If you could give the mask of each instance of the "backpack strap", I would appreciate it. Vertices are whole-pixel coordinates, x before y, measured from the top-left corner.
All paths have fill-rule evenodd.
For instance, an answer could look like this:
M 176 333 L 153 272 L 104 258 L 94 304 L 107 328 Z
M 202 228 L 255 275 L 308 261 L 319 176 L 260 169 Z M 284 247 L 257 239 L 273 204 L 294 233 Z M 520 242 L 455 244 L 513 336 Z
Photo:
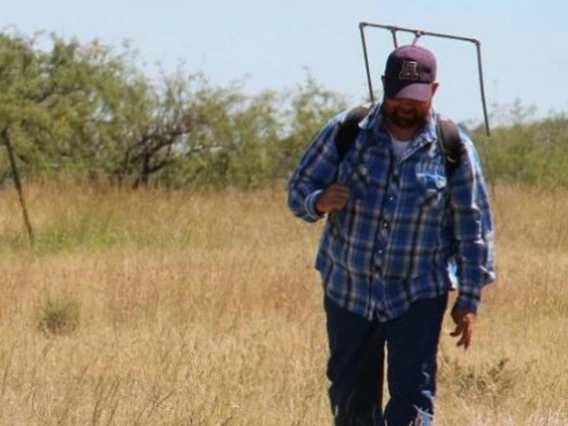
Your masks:
M 439 143 L 444 156 L 446 172 L 449 180 L 459 165 L 462 150 L 462 144 L 457 124 L 448 118 L 438 114 L 436 117 L 438 138 Z M 372 105 L 364 104 L 353 108 L 349 111 L 344 119 L 339 125 L 335 140 L 335 143 L 338 154 L 339 162 L 341 162 L 352 147 L 359 133 L 359 124 L 366 116 L 369 112 Z
M 341 162 L 353 145 L 359 133 L 359 122 L 365 118 L 372 106 L 368 104 L 364 104 L 353 108 L 347 114 L 343 121 L 339 125 L 335 140 L 335 143 L 338 154 L 339 162 Z
M 452 176 L 454 171 L 459 166 L 462 150 L 462 142 L 459 133 L 458 126 L 452 120 L 437 114 L 437 126 L 438 138 L 443 155 L 444 154 L 446 173 L 449 180 Z

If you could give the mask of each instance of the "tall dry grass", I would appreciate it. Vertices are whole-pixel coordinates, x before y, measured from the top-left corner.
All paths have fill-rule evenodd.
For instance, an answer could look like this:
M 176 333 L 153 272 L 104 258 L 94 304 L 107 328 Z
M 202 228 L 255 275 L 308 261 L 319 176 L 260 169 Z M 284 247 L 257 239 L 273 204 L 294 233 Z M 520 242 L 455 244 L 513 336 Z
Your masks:
M 32 251 L 27 244 L 15 192 L 4 189 L 0 197 L 0 425 L 243 425 L 252 426 L 331 425 L 326 395 L 325 363 L 327 355 L 319 280 L 312 266 L 321 225 L 302 224 L 286 210 L 284 192 L 279 190 L 244 193 L 229 190 L 213 194 L 170 193 L 157 190 L 130 192 L 104 188 L 31 186 L 26 193 L 37 240 Z M 473 426 L 498 425 L 555 426 L 568 425 L 568 194 L 499 186 L 494 195 L 497 226 L 499 281 L 485 292 L 483 308 L 477 320 L 474 345 L 466 354 L 453 346 L 450 320 L 445 322 L 441 348 L 437 426 Z

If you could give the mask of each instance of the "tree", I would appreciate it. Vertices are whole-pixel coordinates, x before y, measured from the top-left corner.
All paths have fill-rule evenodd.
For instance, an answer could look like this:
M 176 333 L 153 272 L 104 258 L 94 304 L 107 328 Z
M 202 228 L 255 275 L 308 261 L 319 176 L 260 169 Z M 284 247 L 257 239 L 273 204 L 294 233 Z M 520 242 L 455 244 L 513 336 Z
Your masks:
M 346 106 L 343 96 L 324 89 L 310 75 L 304 84 L 282 94 L 267 90 L 257 95 L 245 94 L 242 81 L 223 87 L 212 86 L 203 74 L 187 74 L 180 70 L 171 75 L 162 74 L 159 81 L 152 81 L 139 70 L 137 53 L 126 43 L 119 52 L 96 41 L 85 44 L 42 33 L 29 37 L 19 34 L 0 33 L 0 83 L 5 88 L 0 94 L 0 129 L 11 141 L 24 174 L 35 178 L 70 177 L 74 179 L 108 179 L 119 184 L 148 185 L 153 180 L 174 187 L 193 185 L 256 187 L 286 175 L 293 167 L 310 140 L 327 119 Z
M 310 142 L 329 119 L 348 107 L 346 97 L 338 93 L 326 89 L 308 74 L 306 81 L 295 88 L 286 95 L 290 101 L 290 107 L 286 112 L 286 134 L 281 143 L 276 148 L 280 151 L 273 154 L 279 159 L 275 167 L 279 177 L 285 177 L 293 169 Z

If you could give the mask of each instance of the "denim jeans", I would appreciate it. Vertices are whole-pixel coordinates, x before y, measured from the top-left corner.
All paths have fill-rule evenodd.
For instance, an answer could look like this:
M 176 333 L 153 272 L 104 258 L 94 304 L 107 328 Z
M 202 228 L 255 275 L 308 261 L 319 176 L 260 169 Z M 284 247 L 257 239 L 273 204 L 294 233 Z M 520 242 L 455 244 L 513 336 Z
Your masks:
M 442 322 L 448 301 L 448 294 L 436 298 L 416 301 L 407 313 L 400 317 L 387 322 L 370 321 L 341 308 L 327 297 L 324 302 L 330 353 L 327 369 L 327 376 L 330 381 L 329 396 L 335 426 L 430 426 L 434 412 L 434 398 L 436 389 L 437 351 Z M 390 398 L 383 411 L 382 407 L 385 352 L 385 345 L 387 349 L 387 379 Z

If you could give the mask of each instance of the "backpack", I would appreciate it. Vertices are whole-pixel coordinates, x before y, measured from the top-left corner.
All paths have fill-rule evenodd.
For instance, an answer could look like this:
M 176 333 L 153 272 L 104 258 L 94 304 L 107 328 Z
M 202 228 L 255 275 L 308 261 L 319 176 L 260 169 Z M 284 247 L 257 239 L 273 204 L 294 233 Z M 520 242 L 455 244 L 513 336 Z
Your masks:
M 438 139 L 445 159 L 445 167 L 448 180 L 450 179 L 454 171 L 458 167 L 462 150 L 461 141 L 458 130 L 458 126 L 454 122 L 447 118 L 438 115 L 436 116 L 437 124 Z M 367 104 L 358 106 L 349 111 L 346 117 L 340 125 L 336 136 L 335 143 L 338 153 L 340 163 L 350 150 L 356 139 L 359 131 L 358 123 L 366 117 L 372 105 Z

